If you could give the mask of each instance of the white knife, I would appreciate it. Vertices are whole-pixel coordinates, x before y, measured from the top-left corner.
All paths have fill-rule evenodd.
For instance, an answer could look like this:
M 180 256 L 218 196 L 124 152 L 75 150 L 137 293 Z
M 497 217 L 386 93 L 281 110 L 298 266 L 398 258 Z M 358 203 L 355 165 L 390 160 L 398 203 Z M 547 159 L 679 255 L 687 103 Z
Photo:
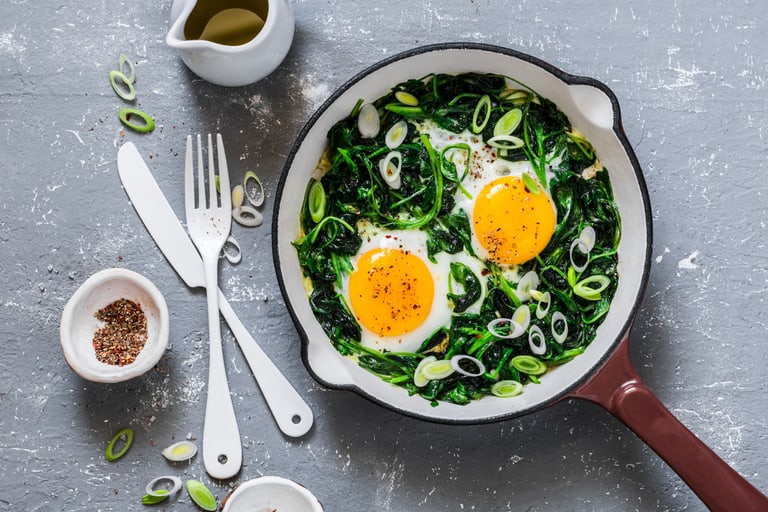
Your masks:
M 133 205 L 150 234 L 168 261 L 187 285 L 191 287 L 205 287 L 205 276 L 202 261 L 191 240 L 182 226 L 149 169 L 133 143 L 127 142 L 118 150 L 118 172 L 124 188 Z M 219 289 L 219 306 L 246 359 L 279 428 L 285 435 L 298 438 L 308 432 L 313 423 L 313 415 L 310 408 L 251 336 Z

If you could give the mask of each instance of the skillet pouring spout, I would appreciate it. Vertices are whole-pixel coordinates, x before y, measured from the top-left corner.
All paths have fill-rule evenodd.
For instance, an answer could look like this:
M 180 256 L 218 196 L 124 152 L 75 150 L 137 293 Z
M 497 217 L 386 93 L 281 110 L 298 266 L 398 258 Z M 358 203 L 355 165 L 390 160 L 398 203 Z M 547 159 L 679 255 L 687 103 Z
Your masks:
M 699 497 L 712 512 L 750 511 L 768 511 L 768 498 L 720 458 L 679 421 L 672 414 L 643 382 L 631 364 L 627 334 L 605 364 L 593 377 L 571 394 L 570 398 L 580 398 L 594 403 L 606 409 L 629 428 L 659 455 Z

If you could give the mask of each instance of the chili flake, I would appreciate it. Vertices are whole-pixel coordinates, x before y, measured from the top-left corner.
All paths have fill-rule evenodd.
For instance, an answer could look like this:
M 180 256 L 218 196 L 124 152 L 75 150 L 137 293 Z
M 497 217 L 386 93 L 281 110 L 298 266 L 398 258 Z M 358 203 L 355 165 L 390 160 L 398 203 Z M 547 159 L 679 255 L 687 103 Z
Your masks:
M 148 338 L 147 319 L 139 304 L 128 299 L 121 298 L 96 312 L 94 316 L 105 324 L 94 333 L 93 346 L 98 360 L 107 364 L 123 366 L 134 362 L 144 346 Z

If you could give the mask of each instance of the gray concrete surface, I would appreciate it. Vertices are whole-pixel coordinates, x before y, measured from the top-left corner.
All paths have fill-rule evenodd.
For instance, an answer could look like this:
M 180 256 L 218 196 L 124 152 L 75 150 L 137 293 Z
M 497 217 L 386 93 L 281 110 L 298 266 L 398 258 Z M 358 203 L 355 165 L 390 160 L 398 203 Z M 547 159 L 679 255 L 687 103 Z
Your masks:
M 278 290 L 271 257 L 269 225 L 274 190 L 295 133 L 332 91 L 357 72 L 387 56 L 428 42 L 473 41 L 502 45 L 540 57 L 572 73 L 597 78 L 612 87 L 621 102 L 625 128 L 644 169 L 652 201 L 655 232 L 651 282 L 631 340 L 633 358 L 643 378 L 677 417 L 760 490 L 768 491 L 768 347 L 766 343 L 768 155 L 768 4 L 758 1 L 653 0 L 648 2 L 427 0 L 368 3 L 345 0 L 294 0 L 297 34 L 287 59 L 271 77 L 248 87 L 225 89 L 196 79 L 164 42 L 171 0 L 69 2 L 5 0 L 0 4 L 0 347 L 0 511 L 136 511 L 145 486 L 154 476 L 170 474 L 206 481 L 220 499 L 239 481 L 262 475 L 282 475 L 305 483 L 332 511 L 701 511 L 703 504 L 651 450 L 605 412 L 587 403 L 569 402 L 510 422 L 466 427 L 436 425 L 402 417 L 350 393 L 326 390 L 314 383 L 299 359 L 299 340 Z M 248 328 L 313 407 L 316 427 L 299 441 L 282 436 L 276 428 L 241 354 L 225 330 L 225 355 L 244 444 L 244 466 L 239 478 L 221 484 L 206 477 L 201 458 L 172 467 L 159 454 L 173 440 L 201 436 L 206 376 L 204 293 L 187 289 L 155 247 L 120 186 L 116 166 L 116 149 L 126 141 L 136 142 L 176 211 L 182 211 L 182 145 L 187 133 L 220 131 L 227 142 L 233 176 L 255 169 L 267 186 L 266 225 L 250 230 L 234 228 L 245 253 L 240 266 L 222 266 L 222 287 Z M 64 361 L 58 339 L 59 317 L 68 298 L 89 275 L 108 267 L 124 267 L 145 274 L 162 289 L 171 311 L 171 346 L 155 372 L 125 384 L 97 385 L 78 378 Z M 122 51 L 136 60 L 138 107 L 155 116 L 159 127 L 149 136 L 123 132 L 116 113 L 122 102 L 111 90 L 107 76 Z M 136 429 L 136 442 L 126 458 L 111 464 L 102 456 L 109 437 L 125 425 Z M 184 493 L 156 510 L 193 511 L 196 507 Z

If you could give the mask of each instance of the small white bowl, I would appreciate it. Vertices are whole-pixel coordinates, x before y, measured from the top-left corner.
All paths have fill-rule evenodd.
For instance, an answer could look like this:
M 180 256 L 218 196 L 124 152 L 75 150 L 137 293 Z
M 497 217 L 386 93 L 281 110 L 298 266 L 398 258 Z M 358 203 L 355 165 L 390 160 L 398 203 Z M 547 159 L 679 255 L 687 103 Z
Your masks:
M 279 512 L 323 512 L 324 508 L 314 495 L 303 486 L 291 480 L 275 476 L 265 476 L 243 482 L 225 499 L 222 512 L 263 512 L 275 510 Z
M 62 315 L 60 327 L 60 338 L 65 358 L 72 369 L 83 378 L 96 382 L 112 383 L 128 380 L 143 374 L 156 365 L 167 348 L 169 333 L 169 316 L 165 299 L 155 285 L 145 277 L 130 270 L 115 268 L 103 270 L 93 275 L 84 282 L 73 295 L 65 306 Z M 111 365 L 98 360 L 93 345 L 93 337 L 96 330 L 101 326 L 101 322 L 94 316 L 99 310 L 121 298 L 129 299 L 139 304 L 147 319 L 148 340 L 134 362 L 123 366 Z

